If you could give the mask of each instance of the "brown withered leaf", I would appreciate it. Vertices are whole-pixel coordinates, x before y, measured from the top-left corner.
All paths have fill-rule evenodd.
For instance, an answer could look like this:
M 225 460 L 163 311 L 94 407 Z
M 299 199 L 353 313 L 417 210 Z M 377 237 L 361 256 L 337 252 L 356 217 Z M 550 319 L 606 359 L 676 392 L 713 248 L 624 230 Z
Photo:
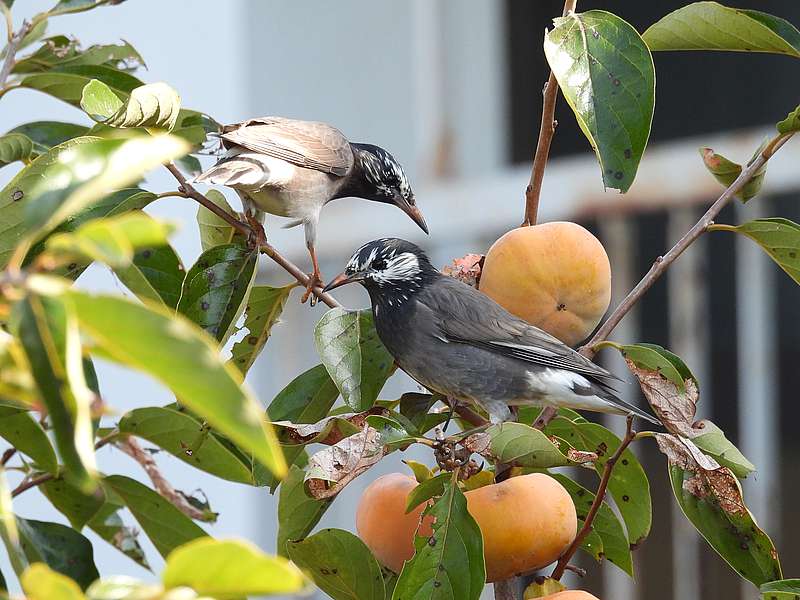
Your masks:
M 478 454 L 482 454 L 488 451 L 491 443 L 491 435 L 485 432 L 479 432 L 471 435 L 465 439 L 462 445 L 469 451 Z
M 271 424 L 278 428 L 278 436 L 281 443 L 285 445 L 303 445 L 311 443 L 319 443 L 327 445 L 332 445 L 362 430 L 366 424 L 368 416 L 375 415 L 387 416 L 389 412 L 383 407 L 375 407 L 360 413 L 345 413 L 324 418 L 316 423 L 306 424 L 297 424 L 287 421 L 276 421 Z
M 639 380 L 642 391 L 656 415 L 661 421 L 666 429 L 672 433 L 686 437 L 691 437 L 698 433 L 692 429 L 699 395 L 696 382 L 692 379 L 686 379 L 684 383 L 684 389 L 680 390 L 676 384 L 657 371 L 640 368 L 632 360 L 625 358 L 630 370 Z
M 453 260 L 451 265 L 443 266 L 442 272 L 446 275 L 458 279 L 471 286 L 477 288 L 480 280 L 481 272 L 485 256 L 471 253 L 459 258 Z
M 580 451 L 570 447 L 566 451 L 566 455 L 568 459 L 574 462 L 582 465 L 586 463 L 590 463 L 594 462 L 598 459 L 598 455 L 594 452 L 586 451 Z
M 337 443 L 316 453 L 309 458 L 305 482 L 309 494 L 316 499 L 331 498 L 340 492 L 347 484 L 376 463 L 386 454 L 386 449 L 383 445 L 380 434 L 377 430 L 369 426 L 365 426 L 363 430 L 356 434 L 341 440 Z
M 684 481 L 683 489 L 698 498 L 704 499 L 708 498 L 716 500 L 724 511 L 729 514 L 736 515 L 743 514 L 747 512 L 737 478 L 729 468 L 720 466 L 714 459 L 706 455 L 690 440 L 674 435 L 657 433 L 656 438 L 660 451 L 667 456 L 669 463 L 693 474 L 691 478 Z

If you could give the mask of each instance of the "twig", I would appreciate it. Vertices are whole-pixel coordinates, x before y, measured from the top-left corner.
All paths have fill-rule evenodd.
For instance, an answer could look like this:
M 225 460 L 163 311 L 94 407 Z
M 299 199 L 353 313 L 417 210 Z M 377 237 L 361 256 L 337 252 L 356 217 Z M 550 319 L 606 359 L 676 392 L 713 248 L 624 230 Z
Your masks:
M 147 474 L 157 492 L 182 512 L 193 519 L 204 521 L 213 520 L 217 516 L 192 506 L 188 501 L 185 496 L 176 490 L 172 486 L 161 473 L 153 457 L 142 448 L 134 437 L 127 437 L 124 441 L 118 442 L 116 446 L 140 464 Z
M 42 484 L 55 478 L 55 475 L 51 473 L 45 473 L 27 480 L 23 480 L 11 493 L 12 499 L 27 490 Z M 120 433 L 115 430 L 102 438 L 95 443 L 95 450 L 99 449 L 111 442 Z
M 793 133 L 777 135 L 757 158 L 747 165 L 736 179 L 719 197 L 693 227 L 664 255 L 657 258 L 647 273 L 616 308 L 591 339 L 579 350 L 585 357 L 592 358 L 595 353 L 595 345 L 605 340 L 628 312 L 680 255 L 713 224 L 713 220 L 743 186 L 747 184 L 753 176 L 791 137 Z
M 574 573 L 580 577 L 585 577 L 587 573 L 586 569 L 571 564 L 567 564 L 564 569 Z
M 8 462 L 17 452 L 16 448 L 12 448 L 7 449 L 3 454 L 1 459 L 0 457 L 0 466 L 4 467 Z
M 555 109 L 558 95 L 558 85 L 552 69 L 543 90 L 543 102 L 542 115 L 537 145 L 533 162 L 530 180 L 525 192 L 525 214 L 522 226 L 535 225 L 537 220 L 540 196 L 545 169 L 552 141 L 557 123 L 554 118 Z M 562 15 L 566 16 L 575 10 L 577 0 L 566 0 Z
M 222 219 L 248 238 L 254 233 L 250 225 L 237 219 L 225 210 L 214 203 L 188 183 L 186 179 L 180 171 L 172 162 L 165 166 L 179 183 L 180 187 L 177 193 L 167 193 L 159 194 L 159 198 L 168 195 L 175 195 L 187 197 L 196 201 Z M 309 279 L 308 275 L 268 243 L 264 243 L 259 246 L 259 251 L 270 258 L 285 270 L 304 286 L 308 285 Z M 342 306 L 330 294 L 322 292 L 322 288 L 318 286 L 311 291 L 328 306 L 332 308 Z
M 518 577 L 513 577 L 508 579 L 495 582 L 493 586 L 494 590 L 494 596 L 495 600 L 518 600 Z
M 614 466 L 635 437 L 635 433 L 632 428 L 633 416 L 629 415 L 626 421 L 626 433 L 614 454 L 606 461 L 598 488 L 594 499 L 581 529 L 572 543 L 560 558 L 551 576 L 552 579 L 560 580 L 573 556 L 586 536 L 591 532 L 594 519 L 604 500 L 609 482 Z
M 23 39 L 31 29 L 31 25 L 28 21 L 24 21 L 18 32 L 11 37 L 5 49 L 6 53 L 2 66 L 0 68 L 0 88 L 3 88 L 7 79 L 16 63 L 16 53 Z M 7 19 L 11 18 L 7 15 Z M 7 24 L 10 22 L 7 20 Z
M 456 404 L 455 411 L 463 420 L 474 426 L 479 427 L 487 424 L 487 420 L 467 406 L 466 405 Z

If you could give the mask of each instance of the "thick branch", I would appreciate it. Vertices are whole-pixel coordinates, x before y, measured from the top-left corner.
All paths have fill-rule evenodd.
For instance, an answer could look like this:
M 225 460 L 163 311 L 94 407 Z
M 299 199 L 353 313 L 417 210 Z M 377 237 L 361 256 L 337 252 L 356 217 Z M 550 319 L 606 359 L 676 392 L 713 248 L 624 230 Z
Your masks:
M 535 225 L 537 221 L 539 203 L 544 173 L 549 154 L 551 144 L 557 124 L 554 117 L 558 94 L 558 85 L 552 69 L 543 90 L 543 104 L 539 135 L 532 168 L 531 176 L 525 193 L 526 205 L 523 226 Z M 566 0 L 563 11 L 563 17 L 575 10 L 577 0 Z
M 455 412 L 465 421 L 474 426 L 479 427 L 487 424 L 487 420 L 467 406 L 456 403 Z
M 219 206 L 214 203 L 188 183 L 186 179 L 174 163 L 165 165 L 180 185 L 179 195 L 184 195 L 196 201 L 222 219 L 248 238 L 253 234 L 253 230 L 249 224 L 239 220 Z M 302 270 L 282 255 L 270 244 L 265 243 L 259 246 L 259 251 L 270 258 L 285 270 L 304 286 L 308 285 L 309 277 Z M 321 287 L 315 287 L 312 292 L 330 308 L 341 306 L 330 294 L 323 293 Z
M 744 168 L 739 176 L 719 197 L 699 220 L 664 256 L 658 257 L 648 272 L 617 307 L 589 341 L 580 350 L 583 355 L 592 358 L 595 353 L 594 346 L 600 342 L 605 340 L 628 312 L 679 256 L 713 224 L 713 220 L 735 195 L 793 134 L 789 134 L 776 136 L 757 158 Z
M 516 576 L 508 579 L 499 581 L 493 584 L 494 592 L 494 596 L 495 600 L 518 600 L 518 584 Z
M 633 415 L 627 417 L 626 433 L 618 448 L 605 464 L 601 478 L 594 500 L 581 529 L 572 543 L 560 558 L 551 576 L 553 579 L 560 580 L 564 573 L 571 559 L 587 535 L 591 532 L 593 522 L 604 500 L 612 472 L 619 459 L 635 437 L 635 433 L 632 428 Z

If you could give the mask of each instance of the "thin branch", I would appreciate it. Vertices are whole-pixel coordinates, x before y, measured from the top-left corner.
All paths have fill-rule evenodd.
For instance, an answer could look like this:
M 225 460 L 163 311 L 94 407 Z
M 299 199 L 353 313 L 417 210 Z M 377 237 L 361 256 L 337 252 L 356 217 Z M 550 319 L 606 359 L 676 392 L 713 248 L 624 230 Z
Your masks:
M 11 493 L 12 499 L 27 490 L 42 484 L 55 478 L 55 476 L 51 473 L 43 473 L 36 477 L 27 480 L 23 480 Z M 110 443 L 119 433 L 119 432 L 115 430 L 102 438 L 95 443 L 95 451 Z
M 719 197 L 693 227 L 663 256 L 658 257 L 647 273 L 622 301 L 589 341 L 579 351 L 588 358 L 594 357 L 596 344 L 607 339 L 611 333 L 623 318 L 638 301 L 652 286 L 678 257 L 713 224 L 714 219 L 742 187 L 748 183 L 753 176 L 791 137 L 793 133 L 777 135 L 757 158 L 747 165 L 736 179 Z
M 187 501 L 186 496 L 175 489 L 161 473 L 153 457 L 141 447 L 136 439 L 131 436 L 116 444 L 118 448 L 138 462 L 146 472 L 157 492 L 182 512 L 193 519 L 204 521 L 214 520 L 217 516 L 212 513 L 198 509 Z
M 633 416 L 627 416 L 626 433 L 619 446 L 612 456 L 606 461 L 598 488 L 593 502 L 588 512 L 581 529 L 572 543 L 560 558 L 551 576 L 554 580 L 560 580 L 568 566 L 571 559 L 585 538 L 592 530 L 592 524 L 604 500 L 612 472 L 616 464 L 626 449 L 634 439 L 636 435 L 632 428 Z
M 543 108 L 537 145 L 534 158 L 530 180 L 525 192 L 525 214 L 522 226 L 535 225 L 537 221 L 539 203 L 544 173 L 548 158 L 551 144 L 557 123 L 554 118 L 555 111 L 558 95 L 558 85 L 552 69 L 543 90 Z M 562 15 L 566 16 L 575 10 L 577 0 L 566 0 Z
M 7 79 L 16 63 L 16 53 L 23 39 L 30 31 L 31 25 L 28 21 L 24 21 L 18 32 L 11 37 L 5 49 L 6 53 L 4 60 L 0 69 L 0 88 L 3 88 Z
M 254 232 L 250 225 L 238 219 L 214 203 L 188 183 L 186 179 L 180 171 L 172 162 L 165 166 L 179 183 L 180 188 L 176 194 L 171 194 L 190 198 L 198 202 L 244 235 L 249 238 Z M 307 286 L 310 279 L 307 274 L 285 257 L 276 249 L 268 243 L 264 243 L 259 246 L 259 251 L 270 258 L 290 274 L 301 284 Z M 317 286 L 311 291 L 328 306 L 332 308 L 342 306 L 329 293 L 323 293 L 321 287 Z M 170 193 L 163 193 L 158 196 L 163 197 Z
M 467 406 L 457 403 L 454 410 L 463 420 L 474 426 L 479 427 L 485 425 L 489 422 L 479 414 Z

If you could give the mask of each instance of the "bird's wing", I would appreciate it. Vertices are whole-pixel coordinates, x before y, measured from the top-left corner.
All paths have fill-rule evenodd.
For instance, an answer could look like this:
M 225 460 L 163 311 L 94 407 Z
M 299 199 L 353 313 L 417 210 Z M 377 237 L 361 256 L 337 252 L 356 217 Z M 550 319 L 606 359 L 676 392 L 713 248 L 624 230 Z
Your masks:
M 295 120 L 279 117 L 263 117 L 225 126 L 220 136 L 228 147 L 232 144 L 256 152 L 284 160 L 301 167 L 312 169 L 339 176 L 348 175 L 353 165 L 353 153 L 349 142 L 339 130 L 325 123 Z
M 551 335 L 509 313 L 484 294 L 457 280 L 442 276 L 435 287 L 435 293 L 424 294 L 421 300 L 440 316 L 439 328 L 443 341 L 473 345 L 499 354 L 546 367 L 568 370 L 584 375 L 606 387 L 619 378 L 584 357 Z

